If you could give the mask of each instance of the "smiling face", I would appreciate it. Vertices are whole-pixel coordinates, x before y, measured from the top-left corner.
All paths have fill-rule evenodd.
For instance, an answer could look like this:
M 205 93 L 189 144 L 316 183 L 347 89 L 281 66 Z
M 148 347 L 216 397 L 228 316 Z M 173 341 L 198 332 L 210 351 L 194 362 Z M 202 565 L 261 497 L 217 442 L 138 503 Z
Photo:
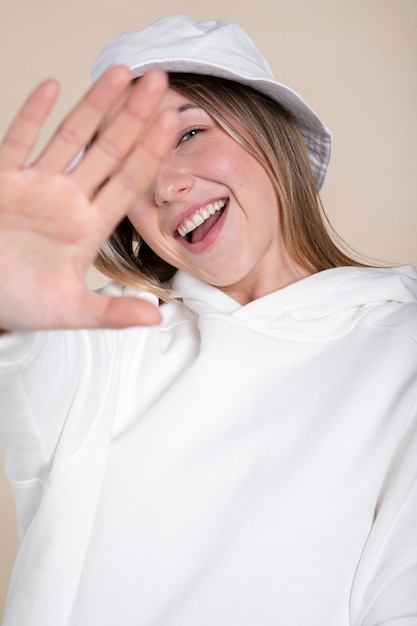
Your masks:
M 292 262 L 283 244 L 277 195 L 268 174 L 259 161 L 215 122 L 207 112 L 184 96 L 171 89 L 167 93 L 163 105 L 177 109 L 180 114 L 180 126 L 176 145 L 162 164 L 153 184 L 131 209 L 128 216 L 138 233 L 156 254 L 170 264 L 222 290 L 242 304 L 280 288 L 303 277 L 307 274 Z

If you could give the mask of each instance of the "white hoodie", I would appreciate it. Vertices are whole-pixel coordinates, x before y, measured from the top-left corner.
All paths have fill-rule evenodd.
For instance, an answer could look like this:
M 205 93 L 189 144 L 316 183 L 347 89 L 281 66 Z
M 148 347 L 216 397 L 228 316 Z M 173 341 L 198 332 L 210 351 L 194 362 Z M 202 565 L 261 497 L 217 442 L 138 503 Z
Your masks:
M 179 271 L 172 281 L 176 299 L 164 307 L 161 327 L 105 331 L 58 331 L 5 336 L 0 341 L 0 443 L 6 448 L 6 467 L 16 502 L 22 544 L 11 581 L 4 626 L 399 626 L 417 626 L 417 274 L 411 266 L 397 269 L 338 268 L 316 274 L 242 307 L 220 291 Z

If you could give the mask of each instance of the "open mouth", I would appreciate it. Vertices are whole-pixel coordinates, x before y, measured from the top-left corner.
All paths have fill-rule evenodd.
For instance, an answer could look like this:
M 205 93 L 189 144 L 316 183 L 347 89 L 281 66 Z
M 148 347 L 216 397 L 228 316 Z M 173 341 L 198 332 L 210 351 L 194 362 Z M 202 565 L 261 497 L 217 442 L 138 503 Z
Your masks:
M 226 198 L 213 203 L 211 203 L 199 209 L 180 223 L 177 229 L 177 233 L 189 243 L 197 243 L 201 241 L 213 227 L 217 222 L 222 214 L 227 204 Z

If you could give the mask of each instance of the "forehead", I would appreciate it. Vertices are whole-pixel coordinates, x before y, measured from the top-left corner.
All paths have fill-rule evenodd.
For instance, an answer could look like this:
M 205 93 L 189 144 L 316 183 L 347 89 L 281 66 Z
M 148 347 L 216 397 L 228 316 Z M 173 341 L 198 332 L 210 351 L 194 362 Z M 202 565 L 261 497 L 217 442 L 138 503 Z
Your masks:
M 167 107 L 176 109 L 181 113 L 184 111 L 195 108 L 200 108 L 191 99 L 186 96 L 179 93 L 172 88 L 169 88 L 163 99 L 161 104 L 161 108 Z

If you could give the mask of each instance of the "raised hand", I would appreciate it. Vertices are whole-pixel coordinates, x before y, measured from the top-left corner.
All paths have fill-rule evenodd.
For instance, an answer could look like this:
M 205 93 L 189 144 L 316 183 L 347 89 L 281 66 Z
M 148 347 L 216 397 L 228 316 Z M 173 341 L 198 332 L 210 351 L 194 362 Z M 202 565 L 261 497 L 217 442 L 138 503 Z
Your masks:
M 11 330 L 66 328 L 120 327 L 140 324 L 156 324 L 160 319 L 159 311 L 149 303 L 133 298 L 112 298 L 90 294 L 85 285 L 85 273 L 101 244 L 126 213 L 133 202 L 150 184 L 162 159 L 172 147 L 177 127 L 177 114 L 170 110 L 157 111 L 167 88 L 167 77 L 157 69 L 150 72 L 132 87 L 129 69 L 119 66 L 111 69 L 96 83 L 62 123 L 41 154 L 30 167 L 26 164 L 44 122 L 58 95 L 59 87 L 54 80 L 45 81 L 33 92 L 12 124 L 0 147 L 0 328 Z M 101 127 L 98 137 L 81 161 L 69 172 L 68 167 Z

